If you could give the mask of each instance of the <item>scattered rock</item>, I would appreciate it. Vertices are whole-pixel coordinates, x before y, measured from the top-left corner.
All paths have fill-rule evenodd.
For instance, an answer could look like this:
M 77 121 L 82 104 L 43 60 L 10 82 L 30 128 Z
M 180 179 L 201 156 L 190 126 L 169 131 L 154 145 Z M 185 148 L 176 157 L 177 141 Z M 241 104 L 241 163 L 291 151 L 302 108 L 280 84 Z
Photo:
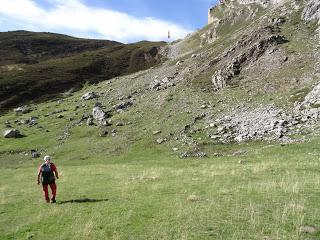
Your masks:
M 155 80 L 155 81 L 151 83 L 150 88 L 154 90 L 158 90 L 156 91 L 167 89 L 167 88 L 175 86 L 175 85 L 174 81 L 173 83 L 174 77 L 166 77 L 161 80 Z
M 22 136 L 19 130 L 13 129 L 7 129 L 9 130 L 5 130 L 3 134 L 4 137 L 7 138 L 17 138 L 22 137 Z
M 153 131 L 153 135 L 156 135 L 161 133 L 161 131 L 159 130 L 155 130 L 157 131 Z
M 122 111 L 132 106 L 133 104 L 133 102 L 131 101 L 125 101 L 121 102 L 114 106 L 114 109 L 117 111 Z
M 102 108 L 102 106 L 103 106 L 101 102 L 96 102 L 94 106 L 94 107 L 98 107 Z
M 116 125 L 118 127 L 124 126 L 124 123 L 122 122 L 117 122 Z
M 5 127 L 8 128 L 12 128 L 11 123 L 8 121 L 7 120 L 4 124 Z
M 219 153 L 214 153 L 213 156 L 216 157 L 220 157 L 224 155 L 220 153 Z
M 31 150 L 31 157 L 34 158 L 39 158 L 40 157 L 40 153 L 35 150 Z
M 183 64 L 185 62 L 181 60 L 177 62 L 176 65 L 177 66 L 179 66 Z
M 88 100 L 93 99 L 98 97 L 98 95 L 94 92 L 88 92 L 84 94 L 81 98 L 83 100 Z
M 180 158 L 203 158 L 208 157 L 206 153 L 201 151 L 194 151 L 190 152 L 185 152 L 180 155 Z
M 107 125 L 107 118 L 109 117 L 107 113 L 100 107 L 94 107 L 92 111 L 92 115 L 94 119 L 98 122 L 99 125 Z
M 279 17 L 277 18 L 273 18 L 271 21 L 272 24 L 277 25 L 281 25 L 285 23 L 286 21 L 285 17 Z
M 254 139 L 269 140 L 278 140 L 283 142 L 294 141 L 287 137 L 290 133 L 290 129 L 297 124 L 296 119 L 291 115 L 281 111 L 278 109 L 270 105 L 271 106 L 262 106 L 258 108 L 235 109 L 230 115 L 226 115 L 222 118 L 216 120 L 214 128 L 208 128 L 210 138 L 214 140 L 218 140 L 225 143 L 232 142 L 242 142 Z
M 104 137 L 108 135 L 108 133 L 107 129 L 103 128 L 102 127 L 99 131 L 99 135 L 100 137 Z
M 161 144 L 165 142 L 165 139 L 159 138 L 155 141 L 159 144 Z
M 313 226 L 301 226 L 299 230 L 300 234 L 315 234 L 319 233 L 319 229 Z
M 22 107 L 15 108 L 13 111 L 17 113 L 21 113 L 24 114 L 29 113 L 33 110 L 31 109 L 27 106 L 20 106 Z
M 202 199 L 198 196 L 194 194 L 193 194 L 189 196 L 188 196 L 187 200 L 191 202 L 196 202 L 201 200 Z
M 94 125 L 93 118 L 89 117 L 87 120 L 87 126 L 91 126 Z

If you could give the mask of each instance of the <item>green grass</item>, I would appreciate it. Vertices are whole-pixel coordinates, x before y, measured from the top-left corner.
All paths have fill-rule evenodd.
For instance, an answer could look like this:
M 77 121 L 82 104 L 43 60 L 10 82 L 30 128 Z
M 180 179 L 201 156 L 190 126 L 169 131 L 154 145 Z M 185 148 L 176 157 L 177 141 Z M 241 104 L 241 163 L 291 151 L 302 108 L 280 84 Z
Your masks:
M 211 78 L 218 66 L 214 66 L 201 73 L 196 70 L 190 78 L 183 79 L 174 87 L 159 91 L 149 90 L 150 83 L 156 78 L 173 75 L 177 70 L 174 61 L 146 70 L 137 72 L 143 62 L 144 49 L 151 49 L 154 43 L 143 42 L 121 48 L 86 51 L 59 59 L 42 59 L 36 67 L 28 66 L 28 78 L 32 83 L 33 70 L 41 69 L 44 79 L 50 76 L 53 83 L 63 83 L 77 70 L 85 77 L 94 72 L 93 79 L 85 78 L 83 89 L 64 99 L 61 104 L 54 100 L 31 105 L 33 112 L 23 115 L 17 115 L 10 111 L 0 116 L 0 132 L 5 131 L 4 122 L 9 120 L 13 127 L 18 129 L 27 137 L 16 139 L 0 139 L 0 239 L 196 239 L 319 239 L 320 235 L 299 234 L 299 228 L 303 225 L 320 227 L 319 171 L 320 159 L 318 125 L 314 133 L 309 130 L 291 137 L 299 139 L 306 138 L 306 142 L 286 145 L 275 142 L 256 141 L 237 144 L 227 144 L 217 143 L 208 137 L 209 130 L 204 127 L 216 119 L 228 114 L 239 105 L 246 107 L 264 106 L 274 104 L 282 109 L 292 109 L 294 102 L 303 100 L 316 78 L 306 84 L 298 81 L 311 71 L 313 25 L 304 25 L 298 22 L 296 16 L 280 28 L 289 41 L 280 48 L 288 54 L 291 65 L 287 64 L 267 75 L 257 71 L 244 71 L 235 80 L 236 84 L 218 92 L 207 91 L 211 88 Z M 188 65 L 191 53 L 185 54 L 191 49 L 198 53 L 206 53 L 209 61 L 232 46 L 239 37 L 251 31 L 253 26 L 260 26 L 260 11 L 250 25 L 240 28 L 249 21 L 241 17 L 234 24 L 227 22 L 221 26 L 219 40 L 210 45 L 199 48 L 199 37 L 208 27 L 179 43 L 181 59 Z M 46 204 L 43 199 L 41 187 L 36 184 L 37 169 L 42 160 L 30 158 L 30 149 L 38 149 L 42 155 L 51 155 L 58 168 L 61 177 L 58 181 L 58 204 Z M 76 124 L 83 114 L 90 114 L 96 100 L 112 112 L 112 126 L 107 127 L 108 131 L 116 130 L 116 136 L 98 137 L 99 127 Z M 207 111 L 210 117 L 197 121 L 191 129 L 201 129 L 189 138 L 197 141 L 198 145 L 184 143 L 181 138 L 184 127 Z M 122 76 L 92 85 L 88 84 L 106 79 L 107 68 L 101 68 L 107 61 L 111 69 L 117 69 L 117 63 L 126 68 L 119 75 L 135 72 L 135 78 Z M 134 105 L 122 113 L 116 113 L 111 107 L 120 102 L 119 97 L 132 95 Z M 38 123 L 43 129 L 15 124 L 15 120 L 26 119 L 38 115 Z M 195 150 L 207 152 L 209 158 L 178 158 L 183 153 Z M 93 91 L 102 95 L 97 99 L 82 102 L 81 97 L 87 91 Z M 279 88 L 273 93 L 263 93 L 265 84 L 276 84 Z M 50 111 L 65 109 L 62 120 L 56 115 L 45 117 Z M 70 136 L 63 141 L 59 139 L 68 126 Z M 8 80 L 15 81 L 10 72 L 2 72 Z M 157 138 L 168 139 L 164 144 L 156 144 Z M 201 109 L 202 104 L 211 105 L 208 109 Z M 126 123 L 121 127 L 116 127 L 117 122 Z M 114 62 L 108 62 L 111 53 Z M 160 129 L 159 135 L 152 134 Z M 76 105 L 80 106 L 78 110 L 74 110 Z M 25 67 L 22 63 L 16 67 Z M 139 89 L 139 94 L 132 93 Z
M 120 157 L 100 156 L 92 156 L 85 160 L 73 159 L 72 153 L 54 159 L 62 176 L 58 181 L 58 204 L 54 205 L 46 204 L 42 198 L 41 188 L 36 185 L 36 169 L 42 160 L 32 160 L 25 156 L 23 163 L 15 166 L 2 164 L 0 170 L 1 210 L 0 239 L 41 239 L 45 237 L 55 239 L 264 239 L 317 239 L 316 235 L 298 235 L 300 225 L 320 225 L 320 210 L 318 190 L 320 186 L 320 180 L 318 172 L 320 152 L 317 147 L 320 139 L 316 139 L 309 143 L 283 146 L 276 144 L 250 145 L 251 151 L 240 157 L 225 157 L 202 159 L 179 159 L 159 149 L 142 150 L 141 146 L 136 146 Z M 95 202 L 71 202 L 83 199 L 98 200 Z M 244 146 L 235 145 L 234 150 L 241 148 Z M 239 160 L 243 160 L 243 164 L 239 164 Z

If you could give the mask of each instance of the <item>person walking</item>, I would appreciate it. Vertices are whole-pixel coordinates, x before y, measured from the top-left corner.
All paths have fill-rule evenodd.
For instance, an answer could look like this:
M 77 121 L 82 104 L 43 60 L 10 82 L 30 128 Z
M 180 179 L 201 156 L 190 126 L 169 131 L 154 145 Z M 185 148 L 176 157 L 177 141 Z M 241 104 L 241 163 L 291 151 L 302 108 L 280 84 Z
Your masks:
M 44 159 L 45 163 L 41 164 L 38 171 L 37 183 L 40 184 L 41 181 L 43 189 L 45 199 L 48 204 L 50 201 L 48 190 L 48 186 L 50 186 L 52 194 L 51 203 L 56 203 L 56 197 L 57 187 L 55 181 L 56 178 L 59 179 L 59 177 L 57 169 L 54 163 L 51 162 L 50 156 L 45 156 Z

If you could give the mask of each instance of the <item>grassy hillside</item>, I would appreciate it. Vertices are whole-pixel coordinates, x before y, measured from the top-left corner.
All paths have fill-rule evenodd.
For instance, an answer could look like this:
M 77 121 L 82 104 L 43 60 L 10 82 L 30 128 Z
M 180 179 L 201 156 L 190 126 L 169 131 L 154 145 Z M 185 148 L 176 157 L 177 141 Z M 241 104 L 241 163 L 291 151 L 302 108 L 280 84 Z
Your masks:
M 2 111 L 6 110 L 10 107 L 25 103 L 31 100 L 42 100 L 54 97 L 63 92 L 72 89 L 79 89 L 84 83 L 96 83 L 100 81 L 131 73 L 151 67 L 161 62 L 157 49 L 165 43 L 161 43 L 143 42 L 127 45 L 109 41 L 79 39 L 66 36 L 48 33 L 34 33 L 21 31 L 23 32 L 16 32 L 0 33 L 0 42 L 3 47 L 0 51 L 0 108 Z
M 51 33 L 45 33 L 39 32 L 39 33 L 24 31 L 11 31 L 9 32 L 1 32 L 0 37 L 1 46 L 0 53 L 1 58 L 0 61 L 0 66 L 11 64 L 33 64 L 56 57 L 62 57 L 86 51 L 112 47 L 113 46 L 121 46 L 122 44 L 117 42 L 104 40 L 93 40 L 76 38 L 64 35 Z
M 300 115 L 302 111 L 295 113 L 296 108 L 319 82 L 318 65 L 320 61 L 317 54 L 319 45 L 315 22 L 301 21 L 302 2 L 300 6 L 286 4 L 282 7 L 264 9 L 256 6 L 242 6 L 231 11 L 222 7 L 215 10 L 221 19 L 218 26 L 210 25 L 186 38 L 166 46 L 168 60 L 159 65 L 154 43 L 143 42 L 130 45 L 119 45 L 41 60 L 38 64 L 14 64 L 15 71 L 2 71 L 3 81 L 25 82 L 34 88 L 33 95 L 43 86 L 32 77 L 37 75 L 50 94 L 71 82 L 92 82 L 71 95 L 29 104 L 31 112 L 24 114 L 9 111 L 0 116 L 0 132 L 10 128 L 18 129 L 25 136 L 14 139 L 0 138 L 0 239 L 42 239 L 47 236 L 56 239 L 301 239 L 320 239 L 319 233 L 309 233 L 306 228 L 320 230 L 319 193 L 320 178 L 318 173 L 320 152 L 318 146 L 320 142 L 319 104 L 311 104 L 312 115 Z M 36 172 L 43 156 L 49 154 L 60 170 L 57 204 L 46 204 L 43 199 L 41 189 L 36 183 Z M 108 114 L 108 124 L 101 126 L 95 121 L 89 124 L 96 104 Z M 222 89 L 213 89 L 213 75 L 231 71 Z M 96 92 L 97 98 L 85 101 L 80 97 L 87 92 Z M 234 133 L 249 129 L 242 140 L 237 142 Z M 31 159 L 30 152 L 34 149 L 41 153 L 41 158 Z M 273 41 L 279 35 L 283 41 Z M 36 124 L 30 124 L 30 119 L 36 119 Z M 320 102 L 320 94 L 313 97 Z M 274 135 L 279 128 L 282 135 Z M 285 22 L 279 18 L 285 14 Z M 211 39 L 214 29 L 217 35 Z M 15 87 L 27 88 L 24 84 Z M 270 130 L 270 125 L 279 127 Z

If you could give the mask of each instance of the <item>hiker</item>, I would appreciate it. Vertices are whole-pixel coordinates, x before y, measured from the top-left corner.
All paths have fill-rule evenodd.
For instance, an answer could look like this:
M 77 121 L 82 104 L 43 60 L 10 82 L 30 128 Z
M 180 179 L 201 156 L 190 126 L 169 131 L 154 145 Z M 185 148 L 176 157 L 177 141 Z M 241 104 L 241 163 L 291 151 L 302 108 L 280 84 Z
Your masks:
M 59 178 L 57 169 L 55 165 L 51 162 L 50 161 L 50 156 L 45 156 L 44 159 L 45 163 L 42 164 L 39 168 L 37 181 L 39 186 L 40 182 L 40 175 L 41 177 L 41 181 L 46 202 L 48 203 L 50 202 L 48 190 L 48 185 L 50 186 L 52 194 L 51 203 L 56 203 L 56 190 L 57 188 L 55 182 L 55 178 Z

